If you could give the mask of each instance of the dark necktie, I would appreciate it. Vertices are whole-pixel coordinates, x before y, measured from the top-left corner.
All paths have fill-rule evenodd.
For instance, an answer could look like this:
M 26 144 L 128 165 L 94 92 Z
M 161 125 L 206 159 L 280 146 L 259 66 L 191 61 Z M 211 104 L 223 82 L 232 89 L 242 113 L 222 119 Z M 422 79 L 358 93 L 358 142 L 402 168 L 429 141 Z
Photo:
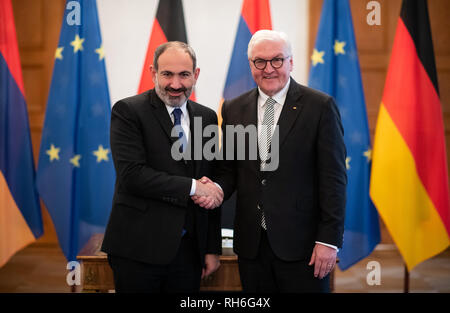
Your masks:
M 176 127 L 176 131 L 178 131 L 179 135 L 179 139 L 181 139 L 180 153 L 181 151 L 182 153 L 187 146 L 187 139 L 185 134 L 181 125 L 181 118 L 182 112 L 180 108 L 175 108 L 172 112 L 172 113 L 174 117 L 174 127 Z
M 187 145 L 186 135 L 185 134 L 181 125 L 181 120 L 182 110 L 179 108 L 175 108 L 172 112 L 172 113 L 174 117 L 174 127 L 176 127 L 176 131 L 178 131 L 179 135 L 179 139 L 181 139 L 182 143 L 180 147 L 180 152 L 182 153 Z M 186 233 L 187 232 L 185 228 L 183 228 L 182 233 L 182 238 Z

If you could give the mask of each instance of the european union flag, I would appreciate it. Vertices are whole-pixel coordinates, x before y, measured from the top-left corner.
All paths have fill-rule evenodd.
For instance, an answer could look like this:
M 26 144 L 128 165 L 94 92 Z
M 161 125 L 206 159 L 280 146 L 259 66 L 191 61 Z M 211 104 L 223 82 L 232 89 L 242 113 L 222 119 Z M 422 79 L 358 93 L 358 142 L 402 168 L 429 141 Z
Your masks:
M 344 138 L 347 150 L 347 157 L 346 161 L 348 178 L 346 214 L 343 246 L 338 255 L 340 260 L 339 266 L 343 271 L 370 254 L 375 247 L 380 241 L 380 235 L 378 215 L 369 195 L 369 190 L 371 159 L 371 148 L 364 95 L 361 79 L 358 57 L 353 29 L 351 13 L 348 0 L 324 0 L 319 28 L 315 46 L 311 58 L 312 62 L 309 79 L 309 86 L 322 91 L 334 97 L 340 110 L 345 134 Z
M 103 232 L 111 209 L 115 174 L 109 146 L 110 115 L 111 111 L 104 59 L 104 54 L 95 0 L 79 0 L 75 6 L 73 0 L 66 8 L 58 46 L 55 52 L 55 61 L 41 142 L 37 175 L 37 184 L 38 190 L 52 218 L 62 250 L 68 260 L 75 260 L 77 254 L 93 233 Z

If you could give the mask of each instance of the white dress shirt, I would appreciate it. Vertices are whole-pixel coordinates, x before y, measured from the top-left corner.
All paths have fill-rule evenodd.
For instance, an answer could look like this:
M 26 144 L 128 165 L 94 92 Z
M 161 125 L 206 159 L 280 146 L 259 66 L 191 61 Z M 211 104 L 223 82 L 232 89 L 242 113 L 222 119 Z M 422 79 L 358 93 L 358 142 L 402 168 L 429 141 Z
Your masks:
M 286 85 L 283 89 L 273 96 L 271 98 L 277 102 L 274 105 L 274 124 L 272 128 L 271 133 L 273 135 L 274 130 L 280 116 L 287 94 L 289 87 L 290 81 L 290 77 Z M 261 127 L 263 120 L 264 115 L 266 108 L 266 102 L 269 97 L 258 87 L 259 94 L 257 102 L 257 111 L 258 119 L 257 123 L 258 131 L 258 136 L 261 136 Z
M 189 115 L 187 109 L 187 102 L 184 102 L 182 106 L 178 107 L 174 107 L 166 105 L 165 105 L 172 122 L 174 124 L 175 120 L 174 119 L 173 111 L 177 108 L 181 109 L 182 113 L 181 118 L 181 126 L 186 137 L 186 142 L 188 142 L 190 137 L 190 120 Z M 189 195 L 192 196 L 195 194 L 196 188 L 196 180 L 192 178 L 192 183 L 190 193 Z

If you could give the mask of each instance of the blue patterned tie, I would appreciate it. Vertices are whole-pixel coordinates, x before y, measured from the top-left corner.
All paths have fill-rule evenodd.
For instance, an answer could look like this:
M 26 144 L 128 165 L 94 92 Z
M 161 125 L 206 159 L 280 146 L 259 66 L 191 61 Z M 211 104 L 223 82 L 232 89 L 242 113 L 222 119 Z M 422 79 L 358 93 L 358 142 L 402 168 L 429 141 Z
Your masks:
M 181 125 L 181 118 L 182 112 L 180 108 L 175 108 L 172 112 L 172 113 L 174 117 L 174 126 L 179 133 L 179 139 L 181 139 L 181 143 L 182 143 L 180 147 L 180 152 L 182 153 L 187 145 L 187 139 L 185 134 Z
M 179 139 L 183 140 L 182 141 L 182 143 L 180 147 L 180 152 L 181 154 L 184 150 L 185 145 L 186 147 L 186 138 L 185 134 L 181 125 L 181 120 L 182 110 L 179 108 L 175 108 L 172 112 L 172 113 L 174 117 L 174 127 L 177 127 L 177 131 L 179 131 Z M 182 237 L 186 234 L 186 230 L 184 228 L 182 231 Z

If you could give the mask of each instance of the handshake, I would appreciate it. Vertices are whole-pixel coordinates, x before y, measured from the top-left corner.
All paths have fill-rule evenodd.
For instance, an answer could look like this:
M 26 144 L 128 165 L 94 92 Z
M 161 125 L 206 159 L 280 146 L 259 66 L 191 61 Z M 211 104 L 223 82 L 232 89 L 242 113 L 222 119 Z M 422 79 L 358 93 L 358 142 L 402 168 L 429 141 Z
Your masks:
M 197 181 L 195 194 L 191 197 L 194 202 L 201 207 L 207 209 L 213 209 L 221 205 L 224 195 L 222 189 L 211 180 L 205 176 L 198 180 Z

